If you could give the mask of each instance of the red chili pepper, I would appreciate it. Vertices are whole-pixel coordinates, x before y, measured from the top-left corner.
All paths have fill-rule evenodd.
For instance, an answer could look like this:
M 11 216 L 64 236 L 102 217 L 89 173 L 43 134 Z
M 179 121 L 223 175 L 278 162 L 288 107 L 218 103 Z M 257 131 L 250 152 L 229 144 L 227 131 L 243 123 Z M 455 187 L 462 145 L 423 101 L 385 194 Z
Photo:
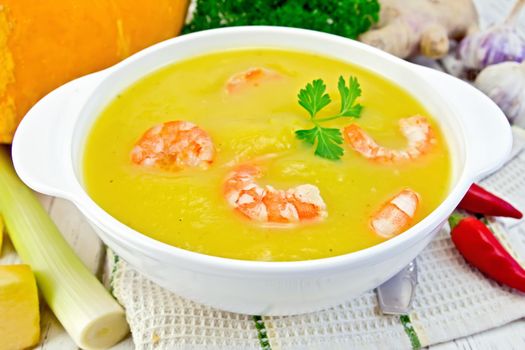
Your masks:
M 473 217 L 465 217 L 454 213 L 449 218 L 452 240 L 458 250 L 465 259 L 471 264 L 489 277 L 496 281 L 516 289 L 525 293 L 525 270 L 506 250 L 494 235 L 490 229 L 481 221 Z
M 476 214 L 480 214 L 484 215 L 510 217 L 520 219 L 523 217 L 522 213 L 506 201 L 482 188 L 478 185 L 472 184 L 468 191 L 458 206 L 460 208 Z

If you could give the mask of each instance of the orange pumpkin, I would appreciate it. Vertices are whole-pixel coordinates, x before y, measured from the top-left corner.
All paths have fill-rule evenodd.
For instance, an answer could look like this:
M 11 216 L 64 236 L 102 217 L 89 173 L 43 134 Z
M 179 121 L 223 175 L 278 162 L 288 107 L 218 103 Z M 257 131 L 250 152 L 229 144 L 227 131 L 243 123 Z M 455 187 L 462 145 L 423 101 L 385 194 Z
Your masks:
M 50 91 L 72 79 L 108 67 L 131 54 L 155 43 L 174 36 L 178 34 L 185 18 L 188 0 L 0 0 L 0 143 L 10 143 L 18 123 L 31 106 Z

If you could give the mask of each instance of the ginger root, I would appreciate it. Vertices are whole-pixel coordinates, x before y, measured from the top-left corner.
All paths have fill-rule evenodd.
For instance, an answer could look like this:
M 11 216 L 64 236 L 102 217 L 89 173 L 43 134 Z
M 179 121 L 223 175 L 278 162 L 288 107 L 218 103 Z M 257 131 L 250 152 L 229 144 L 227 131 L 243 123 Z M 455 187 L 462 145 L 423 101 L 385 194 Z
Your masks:
M 420 54 L 432 58 L 439 58 L 445 56 L 449 50 L 449 39 L 460 39 L 472 31 L 477 29 L 478 21 L 477 13 L 472 0 L 380 0 L 381 6 L 380 19 L 377 27 L 361 35 L 358 40 L 402 58 Z

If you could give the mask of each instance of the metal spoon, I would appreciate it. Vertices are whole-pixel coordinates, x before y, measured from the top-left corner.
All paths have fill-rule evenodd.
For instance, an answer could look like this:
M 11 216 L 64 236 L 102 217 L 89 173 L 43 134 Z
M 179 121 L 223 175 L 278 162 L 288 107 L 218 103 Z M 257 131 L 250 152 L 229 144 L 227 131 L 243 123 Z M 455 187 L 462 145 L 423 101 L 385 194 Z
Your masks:
M 383 314 L 403 315 L 409 313 L 414 296 L 417 283 L 417 266 L 415 260 L 414 260 L 401 271 L 376 289 L 380 309 Z

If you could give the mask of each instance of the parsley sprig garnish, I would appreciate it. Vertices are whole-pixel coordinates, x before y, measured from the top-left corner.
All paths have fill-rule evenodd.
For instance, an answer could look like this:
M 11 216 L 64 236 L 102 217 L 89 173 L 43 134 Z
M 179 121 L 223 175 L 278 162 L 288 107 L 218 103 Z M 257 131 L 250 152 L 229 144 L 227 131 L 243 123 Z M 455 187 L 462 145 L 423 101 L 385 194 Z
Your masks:
M 357 78 L 350 76 L 347 83 L 341 75 L 338 82 L 338 86 L 341 102 L 340 112 L 338 114 L 318 119 L 317 114 L 332 101 L 328 93 L 326 93 L 326 85 L 322 79 L 317 79 L 307 84 L 305 88 L 301 89 L 298 95 L 298 101 L 301 106 L 309 112 L 310 120 L 315 126 L 311 129 L 295 130 L 296 137 L 299 139 L 316 146 L 314 154 L 321 157 L 332 160 L 338 160 L 345 153 L 341 145 L 344 141 L 340 129 L 323 127 L 319 123 L 346 117 L 355 118 L 359 118 L 363 106 L 355 102 L 361 94 L 361 89 Z

